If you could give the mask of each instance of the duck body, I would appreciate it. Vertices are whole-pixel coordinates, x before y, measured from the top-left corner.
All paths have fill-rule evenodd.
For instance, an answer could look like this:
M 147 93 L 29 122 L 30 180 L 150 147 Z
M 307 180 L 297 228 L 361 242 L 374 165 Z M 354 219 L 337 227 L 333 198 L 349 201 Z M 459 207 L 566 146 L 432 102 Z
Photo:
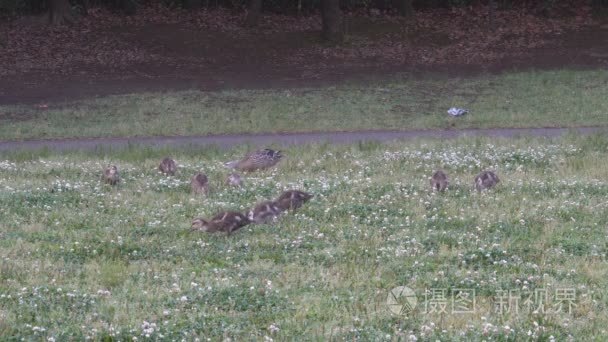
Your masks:
M 171 176 L 175 175 L 175 174 L 177 170 L 177 166 L 176 162 L 172 159 L 168 157 L 165 157 L 161 162 L 158 168 L 159 171 L 167 175 L 171 175 Z
M 439 170 L 432 175 L 430 182 L 431 186 L 433 190 L 442 192 L 445 191 L 449 183 L 447 175 L 443 172 L 443 171 Z
M 260 224 L 264 224 L 272 222 L 276 220 L 282 211 L 279 207 L 276 202 L 272 201 L 265 201 L 256 205 L 248 214 L 248 218 L 253 222 Z
M 281 160 L 283 156 L 281 152 L 276 150 L 265 148 L 267 149 L 258 150 L 247 153 L 243 159 L 236 161 L 232 161 L 225 164 L 227 167 L 232 168 L 244 172 L 250 172 L 267 169 L 273 167 Z
M 477 191 L 481 191 L 485 189 L 490 189 L 496 186 L 500 181 L 497 175 L 492 171 L 483 171 L 477 175 L 474 180 L 475 182 L 475 186 Z
M 284 192 L 277 198 L 275 202 L 277 206 L 281 211 L 285 211 L 290 210 L 294 211 L 301 207 L 305 203 L 311 199 L 314 195 L 298 190 L 289 190 Z
M 206 220 L 202 218 L 197 218 L 192 221 L 191 229 L 201 231 L 212 233 L 220 231 L 225 232 L 230 235 L 235 231 L 251 223 L 248 217 L 239 212 L 233 211 L 223 211 L 218 213 L 209 220 Z
M 209 190 L 209 187 L 208 180 L 207 176 L 201 173 L 198 173 L 191 178 L 191 189 L 193 193 L 198 194 L 208 194 Z
M 104 171 L 102 177 L 102 181 L 107 184 L 114 185 L 118 184 L 120 182 L 120 178 L 118 170 L 116 166 L 114 165 L 109 165 Z

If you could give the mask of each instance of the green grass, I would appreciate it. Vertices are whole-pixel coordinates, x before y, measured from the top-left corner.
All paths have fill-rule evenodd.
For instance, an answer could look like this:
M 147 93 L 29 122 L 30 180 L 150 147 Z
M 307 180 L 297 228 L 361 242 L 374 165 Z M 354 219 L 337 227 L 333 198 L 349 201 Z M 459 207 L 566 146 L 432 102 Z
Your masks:
M 446 144 L 432 140 L 407 143 L 303 146 L 286 149 L 286 159 L 274 170 L 246 176 L 244 189 L 228 188 L 220 184 L 227 171 L 220 165 L 245 153 L 245 145 L 228 151 L 210 150 L 157 151 L 133 148 L 125 151 L 57 154 L 49 152 L 4 154 L 0 163 L 0 334 L 3 340 L 128 340 L 132 338 L 158 340 L 230 339 L 235 340 L 408 340 L 411 334 L 419 340 L 541 340 L 605 340 L 608 336 L 608 276 L 606 230 L 608 223 L 608 139 L 597 135 L 583 138 L 498 140 L 462 139 Z M 297 213 L 285 216 L 275 225 L 248 226 L 229 236 L 189 231 L 191 218 L 211 215 L 221 208 L 245 211 L 256 202 L 273 197 L 288 188 L 303 188 L 316 196 Z M 525 312 L 522 298 L 520 312 L 500 315 L 491 309 L 498 291 L 546 289 L 552 293 L 563 288 L 576 289 L 576 306 L 570 314 L 536 314 Z M 474 288 L 478 306 L 473 314 L 424 314 L 424 288 Z M 415 290 L 420 305 L 408 316 L 391 314 L 385 302 L 390 289 L 405 285 Z M 473 190 L 472 177 L 484 167 L 496 170 L 502 181 L 496 189 L 479 194 Z M 189 194 L 188 178 L 202 169 L 215 187 L 208 198 Z M 451 177 L 451 187 L 445 194 L 430 193 L 427 177 L 439 166 Z M 109 162 L 117 164 L 124 180 L 117 188 L 100 184 L 101 168 Z M 156 173 L 157 163 L 168 153 L 181 165 L 177 176 L 168 178 Z
M 608 102 L 604 101 L 608 89 L 608 71 L 565 71 L 527 72 L 462 78 L 431 75 L 424 77 L 403 76 L 367 84 L 354 84 L 320 88 L 280 90 L 248 90 L 213 92 L 192 91 L 125 95 L 63 103 L 51 103 L 47 109 L 34 106 L 0 106 L 0 139 L 60 138 L 67 137 L 184 135 L 198 135 L 236 133 L 355 130 L 366 129 L 400 129 L 523 127 L 565 127 L 608 124 Z M 452 105 L 471 109 L 471 114 L 454 119 L 445 113 Z

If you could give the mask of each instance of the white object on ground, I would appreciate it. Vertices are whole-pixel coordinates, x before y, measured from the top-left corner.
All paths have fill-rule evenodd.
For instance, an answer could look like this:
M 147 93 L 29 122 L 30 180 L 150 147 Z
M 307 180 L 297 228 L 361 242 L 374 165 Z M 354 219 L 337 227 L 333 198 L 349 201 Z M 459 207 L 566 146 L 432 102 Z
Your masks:
M 452 107 L 446 112 L 450 115 L 455 116 L 461 116 L 469 112 L 467 109 Z

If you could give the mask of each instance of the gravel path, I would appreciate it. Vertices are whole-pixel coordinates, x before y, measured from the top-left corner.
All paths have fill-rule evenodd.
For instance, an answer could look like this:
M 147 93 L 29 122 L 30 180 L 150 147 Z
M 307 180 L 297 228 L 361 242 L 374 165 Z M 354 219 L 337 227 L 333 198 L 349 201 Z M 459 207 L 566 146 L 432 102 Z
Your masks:
M 46 148 L 57 151 L 107 149 L 119 149 L 134 146 L 142 146 L 154 148 L 215 145 L 221 148 L 228 148 L 240 144 L 251 144 L 257 146 L 275 145 L 284 146 L 297 144 L 318 143 L 330 143 L 339 144 L 363 141 L 388 141 L 419 138 L 432 138 L 447 139 L 468 136 L 507 137 L 527 136 L 546 137 L 558 137 L 571 132 L 575 134 L 591 134 L 595 133 L 608 134 L 608 126 L 606 127 L 551 128 L 508 128 L 486 129 L 436 130 L 384 131 L 328 132 L 306 133 L 217 135 L 207 136 L 107 138 L 88 138 L 10 141 L 0 141 L 0 151 L 22 150 L 26 149 L 33 150 Z

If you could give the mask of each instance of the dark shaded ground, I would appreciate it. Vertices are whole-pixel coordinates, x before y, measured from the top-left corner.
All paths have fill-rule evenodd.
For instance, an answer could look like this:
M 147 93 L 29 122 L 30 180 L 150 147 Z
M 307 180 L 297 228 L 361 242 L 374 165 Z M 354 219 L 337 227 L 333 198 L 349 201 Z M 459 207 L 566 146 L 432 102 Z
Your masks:
M 0 33 L 8 38 L 6 48 L 0 50 L 0 104 L 39 103 L 70 100 L 86 97 L 137 92 L 191 89 L 211 90 L 237 88 L 295 87 L 331 84 L 348 80 L 364 82 L 402 72 L 415 74 L 431 72 L 445 73 L 465 76 L 482 72 L 499 72 L 515 70 L 569 68 L 608 68 L 608 25 L 590 17 L 588 11 L 577 17 L 554 19 L 543 19 L 516 12 L 500 12 L 495 28 L 488 28 L 483 13 L 420 13 L 413 22 L 390 17 L 378 18 L 359 16 L 349 17 L 349 41 L 341 47 L 325 46 L 318 38 L 319 18 L 265 17 L 261 28 L 251 31 L 241 27 L 242 14 L 207 12 L 189 15 L 152 9 L 135 18 L 114 18 L 103 12 L 95 13 L 75 27 L 50 30 L 43 25 L 33 25 L 24 18 L 0 26 Z
M 421 138 L 428 138 L 449 139 L 468 136 L 503 137 L 558 137 L 569 133 L 576 134 L 608 134 L 608 127 L 581 127 L 579 128 L 537 128 L 441 130 L 384 131 L 331 132 L 321 133 L 258 134 L 242 135 L 192 136 L 184 137 L 153 137 L 73 139 L 13 141 L 0 141 L 0 151 L 29 150 L 49 149 L 54 151 L 95 150 L 102 150 L 121 149 L 138 146 L 155 148 L 199 146 L 216 146 L 220 148 L 227 148 L 241 144 L 249 144 L 255 146 L 281 146 L 298 145 L 314 143 L 325 143 L 344 144 L 360 142 L 381 142 Z
M 307 70 L 271 68 L 261 65 L 244 69 L 237 65 L 221 70 L 198 69 L 180 70 L 179 74 L 162 66 L 141 65 L 121 74 L 110 74 L 94 77 L 87 75 L 72 75 L 42 79 L 37 74 L 29 74 L 4 78 L 0 87 L 0 104 L 27 104 L 69 101 L 90 97 L 131 93 L 196 89 L 206 91 L 229 89 L 285 88 L 314 86 L 334 84 L 344 81 L 362 82 L 380 79 L 410 69 L 406 66 L 389 68 L 385 67 L 372 68 L 368 67 L 346 67 L 336 66 L 320 73 L 318 77 L 307 77 Z

